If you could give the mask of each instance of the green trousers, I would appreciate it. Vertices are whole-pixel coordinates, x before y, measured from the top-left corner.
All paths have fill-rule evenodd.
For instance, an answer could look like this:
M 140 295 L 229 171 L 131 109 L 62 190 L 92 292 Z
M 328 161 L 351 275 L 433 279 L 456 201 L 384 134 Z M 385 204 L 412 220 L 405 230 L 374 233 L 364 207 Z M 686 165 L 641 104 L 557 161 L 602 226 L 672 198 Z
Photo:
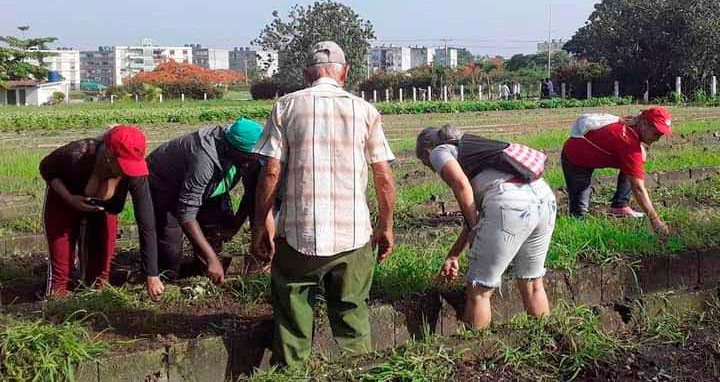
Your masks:
M 367 302 L 372 281 L 375 259 L 369 244 L 361 248 L 341 253 L 331 257 L 320 257 L 308 256 L 296 251 L 282 239 L 278 244 L 271 268 L 273 314 L 275 325 L 273 345 L 273 363 L 292 365 L 303 362 L 310 357 L 313 331 L 313 305 L 315 292 L 320 285 L 324 284 L 329 320 L 334 337 L 343 350 L 354 353 L 364 353 L 370 351 L 371 343 L 369 317 Z

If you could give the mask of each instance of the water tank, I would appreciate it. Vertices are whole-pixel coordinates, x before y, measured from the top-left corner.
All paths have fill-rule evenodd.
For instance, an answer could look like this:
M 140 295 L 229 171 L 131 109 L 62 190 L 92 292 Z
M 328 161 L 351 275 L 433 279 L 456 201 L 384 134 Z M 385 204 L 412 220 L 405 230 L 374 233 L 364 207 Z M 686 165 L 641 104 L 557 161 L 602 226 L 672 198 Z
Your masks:
M 61 81 L 61 77 L 59 71 L 49 71 L 48 74 L 48 82 L 57 82 Z

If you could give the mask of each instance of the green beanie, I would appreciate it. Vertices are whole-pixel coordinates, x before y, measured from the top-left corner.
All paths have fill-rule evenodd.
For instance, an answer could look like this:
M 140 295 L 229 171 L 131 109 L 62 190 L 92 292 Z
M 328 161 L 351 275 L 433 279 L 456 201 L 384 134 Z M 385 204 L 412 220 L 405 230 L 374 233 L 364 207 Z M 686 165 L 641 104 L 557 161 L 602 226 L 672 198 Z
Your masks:
M 233 148 L 238 149 L 244 152 L 250 152 L 257 141 L 260 137 L 263 129 L 261 125 L 247 118 L 242 117 L 237 120 L 225 130 L 225 136 L 227 140 Z

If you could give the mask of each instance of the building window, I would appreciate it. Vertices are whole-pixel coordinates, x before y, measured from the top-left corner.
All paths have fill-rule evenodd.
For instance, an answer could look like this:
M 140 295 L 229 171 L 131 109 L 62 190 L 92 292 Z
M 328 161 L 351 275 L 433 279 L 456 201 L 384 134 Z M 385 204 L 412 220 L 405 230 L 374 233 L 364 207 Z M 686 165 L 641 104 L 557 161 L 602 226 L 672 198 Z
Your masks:
M 175 53 L 175 50 L 170 50 L 169 54 L 172 55 L 176 54 Z

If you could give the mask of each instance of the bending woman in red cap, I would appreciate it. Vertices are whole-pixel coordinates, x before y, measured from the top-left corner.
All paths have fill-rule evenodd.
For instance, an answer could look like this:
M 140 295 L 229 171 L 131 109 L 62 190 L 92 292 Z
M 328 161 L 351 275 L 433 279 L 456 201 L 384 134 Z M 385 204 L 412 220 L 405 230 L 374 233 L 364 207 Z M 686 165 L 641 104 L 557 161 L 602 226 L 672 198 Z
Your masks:
M 115 250 L 117 215 L 123 210 L 128 191 L 132 196 L 140 241 L 140 246 L 149 295 L 155 300 L 163 291 L 164 287 L 157 274 L 157 247 L 153 209 L 147 177 L 148 169 L 145 159 L 146 145 L 145 135 L 136 127 L 119 125 L 111 128 L 100 138 L 81 139 L 56 149 L 41 161 L 40 173 L 48 185 L 44 208 L 44 224 L 49 247 L 49 261 L 47 295 L 61 297 L 68 293 L 68 285 L 74 262 L 76 243 L 81 242 L 80 255 L 88 258 L 80 263 L 87 268 L 80 271 L 87 285 L 101 286 L 108 281 L 111 263 Z
M 573 126 L 572 137 L 565 142 L 562 152 L 562 166 L 569 197 L 569 211 L 571 215 L 582 216 L 588 213 L 592 189 L 591 182 L 594 169 L 603 168 L 620 168 L 616 190 L 611 207 L 611 212 L 615 215 L 623 217 L 641 217 L 645 215 L 633 210 L 628 206 L 631 191 L 641 208 L 649 218 L 653 228 L 659 233 L 667 234 L 669 229 L 656 213 L 644 183 L 644 149 L 641 144 L 650 145 L 664 135 L 671 136 L 671 115 L 665 108 L 657 107 L 645 110 L 637 116 L 609 119 L 613 122 L 596 129 L 583 127 L 583 118 L 601 120 L 611 115 L 585 115 Z

